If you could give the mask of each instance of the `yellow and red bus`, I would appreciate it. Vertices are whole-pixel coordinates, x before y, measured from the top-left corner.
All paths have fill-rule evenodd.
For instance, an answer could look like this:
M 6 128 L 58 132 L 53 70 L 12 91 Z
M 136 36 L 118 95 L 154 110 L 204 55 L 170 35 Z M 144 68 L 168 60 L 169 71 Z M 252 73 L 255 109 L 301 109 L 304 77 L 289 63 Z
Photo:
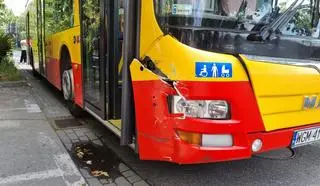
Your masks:
M 295 148 L 320 140 L 320 85 L 320 41 L 319 0 L 79 0 L 33 0 L 28 3 L 28 36 L 30 45 L 29 54 L 34 71 L 42 75 L 56 87 L 62 91 L 72 114 L 77 115 L 83 110 L 87 111 L 120 137 L 121 145 L 131 145 L 136 148 L 141 160 L 157 160 L 185 164 L 216 162 L 250 158 L 255 154 L 282 148 Z

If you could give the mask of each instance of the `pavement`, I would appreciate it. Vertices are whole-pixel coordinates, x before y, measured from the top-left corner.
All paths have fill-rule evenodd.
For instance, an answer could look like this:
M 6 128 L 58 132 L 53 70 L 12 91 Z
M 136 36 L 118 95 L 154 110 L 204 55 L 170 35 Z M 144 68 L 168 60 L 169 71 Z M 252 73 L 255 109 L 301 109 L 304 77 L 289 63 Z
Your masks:
M 0 185 L 81 185 L 85 184 L 85 180 L 81 175 L 68 153 L 47 120 L 47 116 L 42 110 L 30 86 L 27 82 L 21 82 L 17 83 L 0 83 L 0 154 Z
M 101 134 L 99 134 L 87 127 L 86 122 L 92 117 L 75 118 L 71 115 L 66 106 L 61 93 L 42 78 L 32 76 L 30 65 L 24 64 L 15 63 L 20 70 L 24 80 L 17 82 L 0 82 L 0 185 L 63 185 L 122 186 L 149 186 L 146 182 L 123 162 L 119 159 L 117 155 L 104 145 Z M 18 53 L 14 52 L 14 59 L 18 62 Z
M 177 165 L 165 162 L 141 161 L 131 148 L 119 146 L 119 137 L 114 135 L 106 128 L 96 120 L 89 116 L 84 118 L 72 118 L 63 103 L 61 95 L 45 81 L 26 75 L 26 84 L 21 87 L 14 87 L 0 88 L 0 153 L 0 169 L 0 184 L 9 185 L 61 185 L 84 180 L 90 185 L 133 185 L 137 186 L 152 185 L 176 186 L 181 185 L 312 185 L 320 185 L 320 161 L 319 157 L 320 151 L 320 142 L 295 149 L 293 158 L 291 151 L 285 149 L 255 156 L 247 160 L 196 165 Z M 85 147 L 96 155 L 89 164 L 94 164 L 95 161 L 100 162 L 101 167 L 93 167 L 88 165 L 88 161 L 83 162 L 76 150 Z M 68 166 L 74 165 L 78 169 L 69 168 L 76 175 L 82 174 L 76 178 L 70 178 L 62 172 L 60 176 L 53 170 L 62 169 L 61 159 L 68 160 Z M 110 175 L 106 178 L 95 178 L 91 172 L 97 168 L 104 170 Z M 17 179 L 36 178 L 32 180 L 12 182 Z M 60 154 L 66 157 L 69 153 L 69 158 L 57 158 Z M 54 177 L 43 176 L 48 174 Z M 1 183 L 6 179 L 7 183 Z M 25 113 L 29 117 L 24 117 Z M 37 176 L 29 176 L 35 174 Z

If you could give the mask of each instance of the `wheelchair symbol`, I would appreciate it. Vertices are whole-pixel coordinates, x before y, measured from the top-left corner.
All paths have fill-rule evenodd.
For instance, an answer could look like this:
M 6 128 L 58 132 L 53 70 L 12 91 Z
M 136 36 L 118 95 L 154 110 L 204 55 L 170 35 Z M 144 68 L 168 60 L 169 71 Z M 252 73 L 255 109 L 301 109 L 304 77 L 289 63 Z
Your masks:
M 208 77 L 208 74 L 207 67 L 208 66 L 204 65 L 199 74 L 200 77 Z

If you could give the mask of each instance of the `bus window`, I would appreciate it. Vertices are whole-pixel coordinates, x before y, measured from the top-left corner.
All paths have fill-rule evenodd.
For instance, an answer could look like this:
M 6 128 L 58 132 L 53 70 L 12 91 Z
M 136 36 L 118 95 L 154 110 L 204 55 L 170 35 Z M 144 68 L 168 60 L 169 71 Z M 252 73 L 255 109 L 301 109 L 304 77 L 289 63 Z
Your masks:
M 124 0 L 119 0 L 118 7 L 118 13 L 119 17 L 118 21 L 119 29 L 118 33 L 119 53 L 117 61 L 119 61 L 118 70 L 119 71 L 118 80 L 119 85 L 121 85 L 122 81 L 122 71 L 123 59 L 122 55 L 123 43 L 124 25 Z
M 73 1 L 71 0 L 62 0 L 58 1 L 54 0 L 46 0 L 45 3 L 45 22 L 46 34 L 48 35 L 56 33 L 67 29 L 72 27 L 73 25 Z
M 82 18 L 83 32 L 83 50 L 85 58 L 84 59 L 83 70 L 84 68 L 84 77 L 85 97 L 90 98 L 90 103 L 94 105 L 99 105 L 100 102 L 101 104 L 101 100 L 100 63 L 101 50 L 100 46 L 101 32 L 100 33 L 102 23 L 100 15 L 101 13 L 100 5 L 100 1 L 91 0 L 84 1 L 82 12 L 83 14 Z
M 299 9 L 295 15 L 283 29 L 282 32 L 283 35 L 299 36 L 308 37 L 319 38 L 320 31 L 319 18 L 317 19 L 319 20 L 314 20 L 317 24 L 313 25 L 313 12 L 310 0 L 305 0 L 303 4 Z

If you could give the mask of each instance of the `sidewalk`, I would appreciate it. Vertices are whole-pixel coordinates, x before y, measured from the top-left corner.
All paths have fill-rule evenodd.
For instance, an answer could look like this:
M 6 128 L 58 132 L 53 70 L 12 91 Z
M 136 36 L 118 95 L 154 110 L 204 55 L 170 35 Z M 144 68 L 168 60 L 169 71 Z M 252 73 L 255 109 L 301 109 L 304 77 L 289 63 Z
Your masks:
M 85 185 L 100 186 L 104 185 L 109 186 L 145 186 L 150 185 L 145 181 L 124 163 L 119 157 L 117 153 L 109 148 L 108 144 L 113 134 L 105 127 L 89 116 L 90 117 L 76 118 L 72 117 L 62 98 L 61 92 L 39 77 L 33 77 L 30 65 L 17 63 L 19 54 L 15 51 L 13 57 L 16 62 L 16 66 L 21 72 L 24 79 L 22 82 L 6 83 L 0 82 L 0 186 L 5 185 Z M 106 173 L 107 176 L 99 176 L 98 172 Z
M 58 114 L 68 112 L 61 112 L 61 108 L 55 103 L 48 100 L 39 100 L 40 96 L 37 96 L 37 92 L 27 82 L 15 83 L 0 83 L 0 185 L 74 185 L 86 185 L 85 181 L 54 131 L 50 125 L 50 117 L 65 117 L 62 115 Z

